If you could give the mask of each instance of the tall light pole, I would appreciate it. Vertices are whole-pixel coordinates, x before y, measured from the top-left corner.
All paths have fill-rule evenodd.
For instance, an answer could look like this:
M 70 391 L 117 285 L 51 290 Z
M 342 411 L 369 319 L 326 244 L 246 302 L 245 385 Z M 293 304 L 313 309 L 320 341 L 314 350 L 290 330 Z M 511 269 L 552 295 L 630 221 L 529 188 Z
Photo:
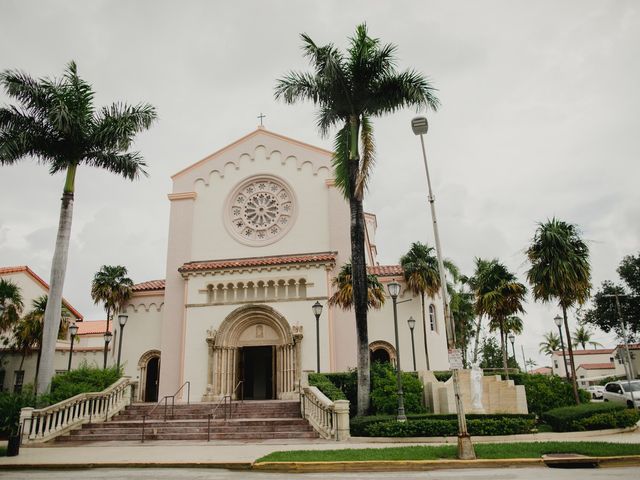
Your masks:
M 508 335 L 508 338 L 512 346 L 513 358 L 515 363 L 516 362 L 517 363 L 515 351 L 515 336 L 513 332 Z
M 72 362 L 73 348 L 75 340 L 78 330 L 78 326 L 74 323 L 73 323 L 69 326 L 70 340 L 71 340 L 70 345 L 70 350 L 68 363 L 68 367 L 67 371 L 70 371 L 71 369 Z
M 124 314 L 120 314 L 118 317 L 118 320 L 120 328 L 119 343 L 117 361 L 117 366 L 119 369 L 120 365 L 121 353 L 122 348 L 123 334 L 124 329 L 128 319 L 128 316 Z
M 108 350 L 109 343 L 111 342 L 112 338 L 112 334 L 110 331 L 106 331 L 104 334 L 105 352 L 109 351 Z M 105 353 L 104 358 L 103 370 L 107 368 L 107 356 Z
M 394 325 L 395 337 L 397 380 L 397 391 L 398 399 L 397 420 L 399 422 L 404 422 L 407 420 L 404 407 L 404 397 L 401 373 L 402 373 L 400 360 L 401 356 L 399 340 L 397 316 L 397 298 L 400 292 L 401 287 L 398 282 L 393 281 L 388 284 L 388 290 L 393 302 Z
M 416 321 L 411 315 L 407 321 L 410 329 L 411 335 L 412 354 L 413 362 L 413 371 L 417 371 L 416 364 L 415 346 L 414 341 L 414 330 L 416 322 Z
M 317 300 L 312 307 L 313 314 L 315 315 L 316 323 L 316 332 L 317 368 L 317 373 L 320 373 L 320 339 L 319 320 L 323 307 Z
M 428 131 L 428 122 L 426 117 L 419 116 L 412 119 L 411 124 L 413 133 L 420 136 L 422 150 L 428 189 L 428 200 L 430 205 L 434 234 L 440 281 L 440 286 L 449 352 L 455 349 L 455 329 L 450 314 L 446 289 L 446 278 L 435 210 L 435 198 L 433 194 L 428 166 L 424 140 L 424 136 Z M 475 451 L 467 430 L 466 419 L 460 394 L 458 374 L 458 370 L 462 366 L 457 364 L 451 366 L 453 373 L 452 377 L 458 422 L 458 458 L 467 460 L 476 458 Z
M 567 359 L 566 358 L 564 342 L 562 330 L 562 325 L 563 319 L 559 314 L 554 318 L 554 322 L 558 329 L 560 338 L 562 353 L 565 370 L 566 376 L 568 381 L 571 382 L 571 378 L 567 363 Z

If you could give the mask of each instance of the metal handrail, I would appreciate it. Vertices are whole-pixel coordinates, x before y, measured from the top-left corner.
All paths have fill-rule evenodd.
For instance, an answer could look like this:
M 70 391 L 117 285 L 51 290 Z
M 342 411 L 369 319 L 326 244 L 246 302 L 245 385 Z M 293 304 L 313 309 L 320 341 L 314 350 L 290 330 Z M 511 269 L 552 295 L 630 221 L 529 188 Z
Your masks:
M 175 417 L 174 416 L 175 398 L 181 390 L 187 385 L 187 405 L 191 404 L 190 403 L 190 381 L 185 381 L 173 395 L 166 395 L 161 398 L 156 405 L 152 408 L 150 412 L 142 415 L 142 430 L 141 443 L 144 443 L 146 420 L 146 418 L 151 416 L 160 405 L 164 402 L 164 409 L 163 422 L 166 423 L 167 419 L 168 399 L 171 398 L 171 418 Z
M 224 421 L 226 422 L 231 416 L 231 412 L 233 397 L 239 387 L 244 384 L 244 380 L 240 380 L 234 388 L 231 393 L 223 396 L 216 404 L 213 408 L 211 412 L 207 416 L 207 441 L 210 441 L 210 434 L 211 420 L 215 418 L 215 414 L 220 406 L 224 405 L 225 409 Z M 241 404 L 243 403 L 244 395 L 242 394 Z M 228 398 L 228 404 L 226 403 Z

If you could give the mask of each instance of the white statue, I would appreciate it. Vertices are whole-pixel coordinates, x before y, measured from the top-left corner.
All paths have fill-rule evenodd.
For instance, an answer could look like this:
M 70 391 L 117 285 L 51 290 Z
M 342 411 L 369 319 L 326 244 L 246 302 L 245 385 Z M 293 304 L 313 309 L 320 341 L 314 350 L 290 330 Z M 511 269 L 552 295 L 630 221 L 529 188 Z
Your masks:
M 475 361 L 472 365 L 470 378 L 471 382 L 472 402 L 472 409 L 478 411 L 485 411 L 482 404 L 483 388 L 483 370 L 479 367 L 479 363 Z

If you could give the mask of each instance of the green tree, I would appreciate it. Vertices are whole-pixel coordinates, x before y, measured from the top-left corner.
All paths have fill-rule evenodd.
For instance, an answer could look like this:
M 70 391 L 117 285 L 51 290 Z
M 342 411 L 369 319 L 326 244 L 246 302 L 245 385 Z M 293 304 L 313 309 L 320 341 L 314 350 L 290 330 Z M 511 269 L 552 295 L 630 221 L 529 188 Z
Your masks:
M 503 350 L 493 335 L 483 338 L 482 346 L 480 351 L 481 355 L 480 367 L 484 369 L 497 369 L 501 368 L 505 369 Z M 516 360 L 510 357 L 507 362 L 507 368 L 519 368 Z
M 427 369 L 430 370 L 430 365 L 427 341 L 427 324 L 425 304 L 425 294 L 435 298 L 440 293 L 440 279 L 437 259 L 434 248 L 420 242 L 414 242 L 407 253 L 401 257 L 400 262 L 404 272 L 404 276 L 408 289 L 415 295 L 420 297 L 421 301 L 424 346 L 426 358 Z M 452 274 L 455 279 L 458 275 L 458 268 L 450 261 L 445 259 L 444 264 L 445 268 Z M 463 299 L 459 299 L 458 305 Z
M 19 319 L 23 309 L 23 301 L 20 287 L 12 281 L 0 277 L 0 333 L 10 329 Z
M 332 281 L 335 291 L 328 301 L 329 305 L 338 306 L 345 310 L 350 310 L 353 306 L 353 297 L 352 268 L 351 263 L 347 263 L 341 267 L 338 274 Z M 385 297 L 384 288 L 377 276 L 368 273 L 367 278 L 367 302 L 368 308 L 380 309 L 385 304 Z
M 499 331 L 505 374 L 508 379 L 508 358 L 506 340 L 506 323 L 507 319 L 517 313 L 524 313 L 523 303 L 526 295 L 527 289 L 522 283 L 518 282 L 516 276 L 508 270 L 506 266 L 495 259 L 489 261 L 481 259 L 476 259 L 476 269 L 473 283 L 475 291 L 475 310 L 477 315 L 485 315 L 489 318 L 490 329 Z
M 125 307 L 132 294 L 133 281 L 127 275 L 127 269 L 123 266 L 113 266 L 103 265 L 101 268 L 94 276 L 91 287 L 91 296 L 95 304 L 102 304 L 105 309 L 107 319 L 105 333 L 109 332 L 109 324 L 113 317 L 120 309 Z M 104 363 L 103 368 L 106 368 L 107 362 L 107 352 L 108 344 L 105 340 L 103 356 L 104 356 Z
M 561 348 L 560 337 L 552 331 L 543 334 L 543 341 L 539 343 L 539 352 L 552 357 L 554 351 L 557 351 Z
M 474 321 L 476 317 L 474 305 L 474 294 L 467 290 L 469 283 L 469 278 L 461 275 L 458 280 L 449 291 L 450 295 L 450 301 L 449 303 L 451 314 L 454 320 L 456 339 L 456 347 L 461 349 L 463 357 L 463 363 L 468 366 L 468 352 L 469 342 L 475 333 L 476 326 Z
M 146 173 L 144 161 L 139 153 L 129 151 L 136 134 L 150 127 L 156 117 L 155 108 L 146 104 L 131 106 L 118 102 L 97 111 L 93 104 L 94 92 L 90 84 L 78 76 L 76 64 L 70 61 L 61 79 L 35 79 L 21 71 L 7 70 L 0 74 L 0 81 L 7 95 L 19 104 L 0 107 L 0 165 L 12 165 L 24 158 L 32 157 L 49 166 L 50 174 L 64 172 L 66 176 L 62 198 L 58 230 L 50 277 L 50 298 L 45 316 L 42 348 L 43 370 L 39 380 L 38 391 L 48 391 L 54 372 L 55 343 L 58 331 L 72 220 L 76 171 L 82 165 L 103 169 L 132 180 Z
M 573 343 L 574 349 L 581 345 L 583 349 L 586 349 L 586 345 L 588 344 L 595 348 L 602 347 L 602 344 L 592 340 L 593 333 L 583 326 L 579 326 L 573 333 Z
M 353 301 L 357 334 L 358 394 L 358 414 L 365 415 L 369 406 L 370 376 L 367 317 L 367 278 L 364 243 L 365 235 L 363 201 L 375 160 L 372 118 L 382 116 L 406 107 L 438 108 L 438 101 L 434 94 L 434 89 L 423 76 L 412 70 L 397 73 L 395 56 L 396 48 L 393 44 L 382 45 L 379 39 L 369 37 L 366 26 L 362 24 L 357 27 L 345 54 L 331 44 L 319 46 L 306 34 L 301 34 L 304 54 L 310 61 L 313 72 L 290 72 L 276 82 L 275 97 L 291 104 L 301 101 L 311 101 L 318 107 L 317 124 L 321 134 L 326 136 L 333 127 L 339 128 L 335 140 L 334 165 L 336 184 L 350 203 L 351 255 L 353 268 Z
M 556 299 L 562 309 L 568 349 L 575 402 L 579 405 L 580 399 L 576 379 L 572 342 L 568 324 L 567 310 L 576 305 L 582 305 L 587 301 L 591 287 L 589 253 L 588 247 L 582 239 L 576 225 L 553 218 L 545 222 L 539 224 L 531 244 L 527 250 L 527 256 L 531 266 L 527 274 L 528 280 L 532 287 L 534 299 L 546 302 Z

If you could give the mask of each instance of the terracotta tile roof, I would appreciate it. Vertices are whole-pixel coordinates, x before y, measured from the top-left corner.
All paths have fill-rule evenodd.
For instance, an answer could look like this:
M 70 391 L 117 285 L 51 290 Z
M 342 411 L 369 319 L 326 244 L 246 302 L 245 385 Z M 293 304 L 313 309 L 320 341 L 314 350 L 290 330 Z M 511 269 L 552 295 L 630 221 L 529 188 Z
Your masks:
M 533 370 L 528 373 L 533 374 L 551 375 L 552 373 L 552 368 L 550 367 L 540 367 L 538 368 Z
M 96 320 L 92 321 L 85 321 L 77 323 L 78 329 L 78 335 L 84 335 L 99 334 L 104 333 L 106 326 L 106 320 Z M 113 331 L 113 322 L 110 322 L 109 329 L 111 331 Z
M 573 349 L 573 356 L 580 355 L 590 355 L 605 354 L 609 354 L 613 353 L 614 349 L 588 349 L 584 350 L 580 349 Z M 562 356 L 562 350 L 557 350 L 553 352 L 556 355 Z M 568 350 L 566 354 L 568 355 Z
M 587 364 L 582 364 L 577 367 L 578 368 L 582 368 L 586 370 L 593 370 L 610 369 L 614 369 L 615 367 L 614 363 L 589 363 Z
M 218 260 L 199 262 L 192 262 L 186 263 L 178 269 L 181 272 L 186 272 L 250 267 L 271 266 L 310 263 L 334 263 L 336 258 L 336 252 L 319 253 L 296 255 L 289 255 L 273 256 Z
M 0 267 L 0 275 L 24 272 L 33 278 L 32 279 L 43 286 L 48 293 L 49 289 L 49 284 L 27 266 L 13 266 L 11 267 Z M 62 300 L 64 305 L 79 321 L 83 321 L 83 315 L 74 308 L 67 300 L 63 298 Z
M 640 348 L 640 343 L 629 343 L 628 346 L 630 350 L 639 350 Z M 625 349 L 625 345 L 624 344 L 620 344 L 615 348 L 620 349 Z
M 387 276 L 400 276 L 404 274 L 403 268 L 399 265 L 377 265 L 375 266 L 368 266 L 367 269 L 368 273 L 371 274 L 382 277 Z
M 153 280 L 136 284 L 132 288 L 134 292 L 144 291 L 165 290 L 165 282 L 164 278 L 159 280 Z

